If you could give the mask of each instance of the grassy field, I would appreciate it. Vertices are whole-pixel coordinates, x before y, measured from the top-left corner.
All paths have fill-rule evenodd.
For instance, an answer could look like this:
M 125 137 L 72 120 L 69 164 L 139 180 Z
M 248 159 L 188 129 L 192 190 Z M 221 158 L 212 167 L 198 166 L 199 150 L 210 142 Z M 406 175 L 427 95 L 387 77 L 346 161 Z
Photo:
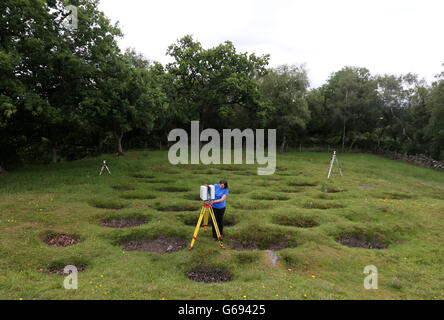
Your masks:
M 364 154 L 339 154 L 344 174 L 343 178 L 335 171 L 329 182 L 326 178 L 330 155 L 325 153 L 288 153 L 278 157 L 276 173 L 271 176 L 257 176 L 255 166 L 239 165 L 203 165 L 173 166 L 168 163 L 167 152 L 136 151 L 119 158 L 110 155 L 54 165 L 29 166 L 0 177 L 0 298 L 5 299 L 444 299 L 444 173 Z M 228 225 L 224 230 L 225 251 L 211 239 L 211 232 L 200 231 L 192 251 L 187 251 L 201 207 L 198 195 L 200 184 L 217 182 L 221 179 L 228 180 L 230 192 L 225 217 Z M 125 244 L 130 240 L 153 239 L 158 237 L 172 237 L 185 240 L 187 246 L 180 251 L 164 254 L 123 250 Z M 72 264 L 85 269 L 78 274 L 78 290 L 67 290 L 63 288 L 64 274 L 47 274 L 53 267 Z M 196 282 L 187 277 L 187 272 L 206 269 L 225 271 L 232 281 L 217 283 Z M 378 290 L 366 290 L 363 285 L 366 275 L 362 272 L 368 264 L 378 268 Z M 66 234 L 78 241 L 75 245 L 64 247 L 51 246 L 44 242 L 49 235 Z M 144 224 L 127 228 L 108 228 L 100 223 L 124 218 L 143 220 Z M 368 249 L 343 245 L 338 240 L 350 240 L 381 244 L 384 249 Z M 112 175 L 97 175 L 103 159 L 107 159 Z M 273 265 L 268 249 L 277 254 L 279 260 Z M 257 246 L 257 250 L 240 250 L 240 245 Z M 358 189 L 363 186 L 375 189 Z

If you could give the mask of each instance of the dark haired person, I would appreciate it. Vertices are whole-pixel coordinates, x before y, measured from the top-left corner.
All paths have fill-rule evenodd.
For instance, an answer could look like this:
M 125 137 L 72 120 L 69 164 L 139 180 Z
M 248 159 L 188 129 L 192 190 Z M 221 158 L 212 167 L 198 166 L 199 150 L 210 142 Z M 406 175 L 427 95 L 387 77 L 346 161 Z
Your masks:
M 228 184 L 226 180 L 220 180 L 219 184 L 215 184 L 215 200 L 211 202 L 214 213 L 221 237 L 223 237 L 223 219 L 226 207 L 226 203 L 225 201 L 229 193 L 228 188 Z M 213 240 L 217 240 L 217 234 L 213 223 L 212 225 Z

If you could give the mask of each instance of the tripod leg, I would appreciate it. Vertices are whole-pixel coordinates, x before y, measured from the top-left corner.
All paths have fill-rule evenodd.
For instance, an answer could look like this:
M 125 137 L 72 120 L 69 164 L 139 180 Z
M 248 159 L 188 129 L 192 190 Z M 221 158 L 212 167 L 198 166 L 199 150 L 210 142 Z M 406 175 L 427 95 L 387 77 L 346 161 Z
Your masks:
M 211 206 L 210 209 L 210 213 L 212 220 L 212 222 L 215 228 L 218 239 L 220 243 L 221 249 L 225 249 L 223 244 L 222 241 L 222 239 L 219 230 L 214 213 L 214 212 Z
M 336 157 L 336 160 L 339 170 L 341 176 L 343 176 L 342 171 L 341 165 L 340 165 L 338 160 Z
M 208 218 L 209 213 L 208 210 L 205 210 L 204 215 L 204 222 L 203 220 L 204 232 L 206 232 L 207 231 L 208 221 L 209 216 Z
M 103 171 L 103 165 L 99 173 L 99 175 L 102 175 Z
M 109 174 L 111 175 L 111 173 L 107 165 L 106 168 Z
M 329 169 L 328 176 L 328 180 L 330 177 L 333 165 L 335 158 L 332 158 Z
M 206 208 L 202 207 L 198 221 L 194 232 L 190 247 L 189 246 L 189 251 L 191 251 L 193 247 L 195 241 L 201 224 L 204 214 L 205 209 Z

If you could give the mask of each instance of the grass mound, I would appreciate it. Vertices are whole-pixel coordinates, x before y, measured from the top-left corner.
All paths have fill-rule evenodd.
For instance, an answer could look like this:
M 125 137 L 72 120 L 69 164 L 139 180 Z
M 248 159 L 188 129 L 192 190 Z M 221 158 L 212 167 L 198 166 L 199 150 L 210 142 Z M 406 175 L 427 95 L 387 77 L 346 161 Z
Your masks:
M 251 226 L 235 235 L 228 241 L 229 248 L 236 250 L 280 250 L 286 248 L 295 248 L 298 244 L 294 236 L 281 230 L 268 228 L 259 226 Z
M 196 193 L 191 193 L 190 194 L 186 194 L 182 197 L 185 199 L 190 200 L 202 201 L 200 197 L 200 194 Z
M 156 175 L 152 174 L 142 173 L 136 173 L 138 174 L 133 174 L 132 177 L 140 179 L 151 179 L 156 178 Z
M 163 187 L 157 188 L 158 191 L 167 192 L 186 192 L 190 191 L 190 189 L 186 187 L 174 186 L 165 186 Z
M 232 205 L 235 209 L 246 210 L 250 210 L 267 209 L 271 208 L 273 205 L 269 203 L 261 202 L 257 201 L 253 202 L 244 201 L 242 202 L 233 202 Z
M 251 195 L 250 196 L 251 199 L 260 200 L 288 200 L 291 198 L 285 195 L 274 193 L 256 193 Z
M 344 208 L 344 206 L 340 204 L 330 203 L 324 203 L 309 201 L 304 204 L 303 207 L 309 209 L 319 209 L 324 210 L 338 208 Z
M 298 181 L 294 181 L 288 182 L 288 186 L 297 187 L 310 187 L 317 186 L 318 184 L 317 182 L 313 182 L 302 180 Z
M 93 199 L 89 201 L 89 205 L 90 205 L 94 207 L 104 209 L 108 209 L 119 210 L 124 208 L 128 205 L 127 204 L 120 201 L 113 200 Z
M 148 220 L 144 219 L 136 218 L 119 218 L 115 219 L 112 219 L 107 221 L 103 221 L 100 225 L 105 227 L 116 228 L 126 228 L 130 227 L 139 226 L 148 223 Z
M 127 193 L 120 195 L 120 198 L 127 199 L 148 200 L 157 198 L 156 197 L 156 196 L 152 194 L 140 193 Z
M 187 203 L 167 204 L 168 203 L 164 204 L 158 203 L 154 205 L 154 208 L 159 211 L 170 212 L 176 212 L 191 211 L 200 212 L 201 207 L 200 206 Z
M 319 223 L 316 219 L 308 217 L 298 216 L 300 217 L 290 217 L 282 215 L 283 216 L 276 216 L 272 218 L 272 222 L 279 225 L 296 227 L 301 228 L 310 228 L 315 227 L 319 225 Z
M 111 187 L 114 189 L 120 191 L 128 191 L 135 190 L 135 188 L 131 186 L 127 185 L 115 185 Z

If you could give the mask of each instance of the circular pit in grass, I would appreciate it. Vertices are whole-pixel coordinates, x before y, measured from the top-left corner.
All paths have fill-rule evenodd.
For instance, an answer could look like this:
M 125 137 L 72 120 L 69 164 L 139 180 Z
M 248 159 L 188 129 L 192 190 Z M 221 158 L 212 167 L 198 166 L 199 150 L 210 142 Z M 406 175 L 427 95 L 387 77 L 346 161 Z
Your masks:
M 43 240 L 46 244 L 50 246 L 61 247 L 66 247 L 74 245 L 81 241 L 80 240 L 77 236 L 76 236 L 64 234 L 52 234 L 54 235 L 49 235 Z
M 57 265 L 59 266 L 53 266 L 44 271 L 44 273 L 49 274 L 67 275 L 64 271 L 65 266 Z M 76 266 L 77 270 L 77 272 L 83 272 L 86 268 L 85 264 L 81 266 Z M 69 263 L 66 265 L 75 265 Z M 71 273 L 70 271 L 69 275 Z
M 276 216 L 278 217 L 273 217 L 272 222 L 279 225 L 295 227 L 302 228 L 310 228 L 318 226 L 319 224 L 315 219 L 308 217 L 294 217 L 280 216 Z
M 375 237 L 369 238 L 371 239 L 364 238 L 355 234 L 350 234 L 348 235 L 344 235 L 337 237 L 336 241 L 341 244 L 345 246 L 356 248 L 373 249 L 385 249 L 387 248 L 387 244 L 379 240 Z
M 186 273 L 186 276 L 190 279 L 197 282 L 211 283 L 215 283 L 226 282 L 232 281 L 232 276 L 230 272 L 217 267 L 207 266 L 200 266 L 193 269 Z
M 160 236 L 153 239 L 148 239 L 144 238 L 127 241 L 124 245 L 123 250 L 128 251 L 153 252 L 153 253 L 166 254 L 171 253 L 182 250 L 187 247 L 187 240 L 173 237 Z

